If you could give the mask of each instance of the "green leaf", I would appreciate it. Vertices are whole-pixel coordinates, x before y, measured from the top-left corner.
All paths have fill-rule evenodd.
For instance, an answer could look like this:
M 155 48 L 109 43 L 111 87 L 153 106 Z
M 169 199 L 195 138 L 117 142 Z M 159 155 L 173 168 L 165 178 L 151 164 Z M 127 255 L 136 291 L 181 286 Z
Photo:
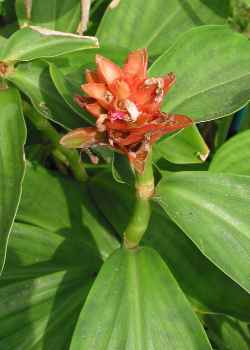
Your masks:
M 92 117 L 85 111 L 74 101 L 74 97 L 79 94 L 82 94 L 80 90 L 80 87 L 83 82 L 82 82 L 68 78 L 68 77 L 63 75 L 63 74 L 54 64 L 50 64 L 50 74 L 54 84 L 56 88 L 67 104 L 72 110 L 84 119 L 89 123 L 94 124 L 94 118 Z M 83 73 L 84 72 L 79 70 L 78 79 L 82 77 Z
M 118 152 L 113 152 L 113 156 L 112 165 L 111 169 L 113 177 L 117 182 L 123 184 L 125 183 L 134 184 L 134 180 L 135 174 L 134 174 L 127 158 L 128 157 L 123 157 L 125 156 L 117 153 Z
M 249 326 L 247 323 L 241 322 L 236 319 L 229 317 L 221 315 L 207 315 L 204 320 L 206 327 L 208 336 L 218 349 L 223 350 L 249 350 L 250 346 L 250 341 Z
M 88 246 L 84 240 L 80 240 L 73 232 L 66 237 L 31 225 L 15 224 L 10 241 L 7 259 L 6 268 L 0 282 L 0 296 L 1 300 L 0 311 L 1 328 L 0 333 L 0 347 L 7 350 L 18 349 L 52 349 L 65 350 L 69 345 L 75 324 L 92 281 L 94 274 L 98 271 L 101 262 L 95 251 Z
M 1 51 L 3 48 L 5 44 L 6 46 L 7 39 L 4 37 L 0 35 L 0 43 Z
M 192 2 L 187 2 L 175 0 L 155 0 L 151 2 L 143 0 L 122 0 L 116 7 L 112 9 L 108 7 L 99 27 L 97 32 L 97 36 L 100 40 L 101 46 L 106 45 L 134 49 L 145 47 L 149 49 L 150 55 L 158 55 L 165 51 L 180 34 L 193 27 L 205 24 L 216 24 L 225 23 L 225 19 L 229 12 L 229 3 L 225 0 L 216 0 L 212 1 L 206 0 L 192 0 Z
M 214 172 L 230 173 L 242 175 L 250 175 L 250 130 L 247 130 L 235 136 L 221 146 L 214 156 L 209 169 Z
M 147 248 L 142 248 L 132 251 L 121 249 L 117 251 L 105 262 L 92 288 L 78 320 L 69 350 L 88 349 L 102 350 L 115 349 L 127 349 L 131 350 L 150 349 L 211 349 L 203 330 L 184 295 L 165 264 L 154 250 Z
M 144 238 L 144 243 L 157 250 L 168 266 L 184 292 L 187 296 L 195 309 L 205 313 L 225 313 L 244 320 L 250 320 L 250 297 L 248 293 L 226 275 L 206 258 L 197 248 L 194 244 L 175 224 L 157 204 L 152 202 L 152 214 L 149 226 Z M 127 185 L 120 185 L 113 180 L 111 172 L 103 172 L 93 178 L 90 184 L 91 193 L 101 211 L 120 235 L 122 237 L 133 210 L 134 196 L 133 188 Z M 216 293 L 215 290 L 215 280 L 216 282 Z
M 233 32 L 225 26 L 201 26 L 203 27 L 193 29 L 186 33 L 152 65 L 149 72 L 151 76 L 157 76 L 162 75 L 168 72 L 175 72 L 177 79 L 176 83 L 168 94 L 163 107 L 163 111 L 172 112 L 188 115 L 195 121 L 205 121 L 219 118 L 231 114 L 249 102 L 250 90 L 250 44 L 247 38 L 240 34 Z
M 0 27 L 0 34 L 6 38 L 10 37 L 15 31 L 19 30 L 19 28 L 18 24 L 15 20 L 14 18 L 13 21 L 14 22 L 9 22 L 9 23 L 5 25 Z M 14 11 L 11 12 L 14 14 Z
M 100 48 L 95 48 L 87 49 L 83 51 L 79 51 L 68 54 L 63 55 L 58 57 L 46 58 L 46 61 L 55 65 L 61 72 L 65 76 L 73 82 L 82 84 L 84 80 L 84 73 L 85 69 L 96 69 L 95 58 L 97 54 L 99 54 L 106 57 L 115 62 L 119 65 L 122 65 L 126 59 L 130 49 L 108 47 Z
M 26 129 L 21 107 L 21 100 L 18 91 L 13 88 L 8 88 L 8 89 L 0 91 L 0 103 L 1 107 L 0 112 L 0 176 L 1 180 L 0 185 L 0 221 L 1 225 L 0 234 L 0 273 L 2 270 L 4 265 L 8 240 L 11 229 L 16 213 L 20 199 L 21 193 L 21 186 L 23 178 L 25 165 L 24 156 L 24 145 L 26 137 Z
M 0 283 L 4 284 L 20 280 L 38 277 L 54 272 L 76 268 L 81 268 L 80 276 L 86 271 L 98 271 L 101 263 L 98 252 L 95 246 L 91 245 L 82 234 L 82 237 L 72 230 L 68 236 L 61 233 L 56 233 L 30 224 L 14 223 L 12 233 L 9 240 L 8 251 L 5 268 L 1 277 Z
M 52 30 L 67 32 L 76 32 L 78 26 L 80 21 L 80 1 L 76 0 L 63 0 L 59 2 L 56 0 L 46 0 L 42 2 L 36 1 L 32 1 L 32 9 L 30 12 L 30 18 L 29 18 L 25 4 L 24 0 L 16 0 L 16 11 L 19 23 L 21 27 L 29 25 L 33 25 L 48 28 Z
M 55 348 L 59 350 L 64 350 L 68 348 L 76 321 L 83 302 L 88 292 L 89 286 L 91 280 L 86 280 L 82 287 L 79 287 L 79 273 L 70 272 L 57 272 L 34 279 L 30 279 L 7 286 L 0 289 L 1 304 L 0 308 L 1 314 L 0 346 L 4 349 L 9 350 L 21 348 L 26 350 L 47 348 L 48 349 Z
M 230 128 L 231 125 L 234 117 L 232 114 L 230 117 L 219 119 L 215 121 L 216 125 L 216 132 L 214 140 L 214 144 L 215 148 L 216 149 L 222 145 L 226 140 L 228 136 Z
M 243 3 L 249 7 L 250 7 L 250 0 L 241 0 L 239 1 Z
M 240 131 L 246 130 L 250 129 L 250 104 L 248 104 L 244 109 L 243 113 L 243 117 L 240 124 Z
M 249 273 L 250 269 L 250 236 L 249 227 L 250 223 L 249 208 L 250 184 L 250 177 L 235 175 L 230 175 L 205 172 L 183 172 L 168 176 L 160 182 L 157 188 L 155 199 L 163 208 L 171 218 L 193 241 L 201 251 L 207 257 L 241 286 L 248 291 L 250 290 L 250 277 Z
M 73 52 L 80 51 L 85 49 L 98 47 L 98 40 L 94 37 L 86 37 L 69 33 L 53 31 L 43 28 L 33 26 L 31 27 L 21 29 L 13 34 L 8 40 L 8 42 L 0 55 L 0 60 L 10 63 L 20 61 L 28 61 L 40 58 L 54 57 Z
M 172 137 L 166 139 L 154 145 L 153 154 L 153 159 L 156 163 L 160 158 L 164 158 L 173 163 L 178 164 L 193 164 L 200 163 L 204 162 L 207 158 L 209 154 L 209 150 L 198 129 L 196 126 L 191 126 L 186 128 Z
M 71 110 L 57 91 L 52 82 L 49 73 L 47 63 L 40 61 L 26 63 L 20 64 L 12 73 L 8 75 L 7 79 L 17 86 L 19 89 L 31 99 L 32 103 L 36 110 L 47 118 L 55 122 L 68 129 L 84 126 L 84 120 L 75 114 Z M 73 94 L 72 96 L 72 102 L 73 100 Z
M 70 179 L 55 174 L 46 170 L 39 166 L 33 166 L 29 164 L 23 185 L 23 195 L 17 215 L 17 220 L 23 222 L 29 223 L 43 228 L 47 230 L 56 232 L 67 235 L 73 232 L 80 237 L 84 237 L 92 246 L 96 246 L 100 252 L 101 256 L 105 258 L 111 254 L 119 245 L 116 239 L 112 236 L 110 228 L 104 219 L 99 213 L 89 195 L 86 185 L 82 185 Z

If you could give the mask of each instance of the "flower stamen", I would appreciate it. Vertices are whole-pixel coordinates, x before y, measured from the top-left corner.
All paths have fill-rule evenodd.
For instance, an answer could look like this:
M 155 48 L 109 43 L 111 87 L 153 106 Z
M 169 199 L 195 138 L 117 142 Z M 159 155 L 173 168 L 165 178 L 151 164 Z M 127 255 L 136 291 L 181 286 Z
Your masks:
M 130 116 L 132 121 L 135 122 L 138 118 L 140 114 L 139 109 L 138 111 L 136 104 L 129 100 L 125 100 L 125 106 Z
M 105 99 L 107 103 L 111 103 L 113 99 L 113 96 L 111 92 L 110 91 L 106 91 L 104 95 L 104 99 Z
M 144 84 L 147 86 L 155 85 L 157 86 L 155 92 L 156 97 L 155 98 L 155 102 L 160 103 L 162 100 L 164 96 L 164 79 L 160 77 L 161 78 L 150 78 L 146 80 L 145 80 Z
M 96 126 L 98 130 L 98 131 L 103 132 L 106 130 L 106 127 L 104 123 L 105 121 L 108 117 L 108 115 L 106 114 L 101 114 L 97 120 L 96 122 Z

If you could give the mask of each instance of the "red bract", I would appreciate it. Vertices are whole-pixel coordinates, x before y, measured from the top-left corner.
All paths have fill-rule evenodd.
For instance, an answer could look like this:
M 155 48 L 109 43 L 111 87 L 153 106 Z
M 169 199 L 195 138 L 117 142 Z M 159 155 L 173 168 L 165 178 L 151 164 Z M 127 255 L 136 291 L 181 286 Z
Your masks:
M 72 148 L 80 148 L 87 149 L 96 145 L 109 146 L 128 156 L 131 164 L 139 173 L 143 172 L 145 161 L 152 144 L 154 143 L 164 135 L 192 124 L 192 120 L 187 116 L 163 113 L 160 109 L 164 96 L 175 82 L 175 77 L 172 72 L 163 77 L 151 78 L 147 78 L 147 71 L 148 57 L 146 49 L 141 49 L 130 53 L 123 68 L 121 68 L 106 58 L 96 54 L 96 61 L 97 69 L 94 71 L 86 70 L 86 83 L 80 86 L 87 96 L 76 96 L 75 99 L 79 106 L 91 113 L 96 119 L 96 127 L 83 128 L 72 131 L 66 135 L 61 139 L 61 143 L 67 147 Z

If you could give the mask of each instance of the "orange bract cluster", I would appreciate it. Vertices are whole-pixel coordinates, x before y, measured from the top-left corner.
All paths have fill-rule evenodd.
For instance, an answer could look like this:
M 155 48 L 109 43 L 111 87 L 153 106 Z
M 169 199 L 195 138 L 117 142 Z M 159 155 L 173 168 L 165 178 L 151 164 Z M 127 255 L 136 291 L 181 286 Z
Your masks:
M 93 115 L 96 119 L 96 127 L 91 127 L 74 130 L 62 138 L 61 143 L 67 147 L 80 148 L 87 149 L 96 145 L 101 145 L 111 147 L 128 156 L 131 164 L 139 173 L 143 172 L 145 161 L 152 144 L 154 143 L 164 135 L 192 124 L 192 120 L 186 116 L 162 113 L 160 109 L 164 96 L 175 82 L 175 77 L 172 72 L 163 77 L 151 78 L 147 78 L 147 71 L 148 57 L 146 49 L 142 49 L 130 53 L 123 68 L 121 68 L 106 58 L 96 54 L 96 61 L 97 69 L 94 71 L 86 70 L 86 84 L 80 86 L 87 96 L 76 96 L 75 101 L 83 108 Z

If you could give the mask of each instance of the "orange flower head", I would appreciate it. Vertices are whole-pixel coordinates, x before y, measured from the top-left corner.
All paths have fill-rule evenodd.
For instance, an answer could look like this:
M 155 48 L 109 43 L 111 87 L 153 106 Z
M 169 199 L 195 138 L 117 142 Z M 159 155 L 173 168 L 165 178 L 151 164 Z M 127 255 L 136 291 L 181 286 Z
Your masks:
M 88 149 L 97 145 L 101 145 L 110 147 L 128 156 L 128 158 L 133 168 L 141 174 L 144 168 L 144 164 L 152 145 L 164 135 L 192 124 L 192 120 L 185 116 L 181 115 L 162 113 L 160 109 L 164 96 L 175 82 L 175 75 L 170 73 L 162 77 L 150 78 L 147 75 L 148 55 L 146 49 L 141 49 L 130 53 L 123 68 L 121 68 L 108 59 L 100 55 L 96 55 L 96 62 L 97 68 L 95 71 L 87 70 L 85 73 L 86 83 L 80 86 L 86 96 L 76 96 L 75 100 L 81 108 L 85 109 L 96 118 L 96 126 L 74 130 L 67 134 L 61 139 L 61 143 L 67 147 Z

